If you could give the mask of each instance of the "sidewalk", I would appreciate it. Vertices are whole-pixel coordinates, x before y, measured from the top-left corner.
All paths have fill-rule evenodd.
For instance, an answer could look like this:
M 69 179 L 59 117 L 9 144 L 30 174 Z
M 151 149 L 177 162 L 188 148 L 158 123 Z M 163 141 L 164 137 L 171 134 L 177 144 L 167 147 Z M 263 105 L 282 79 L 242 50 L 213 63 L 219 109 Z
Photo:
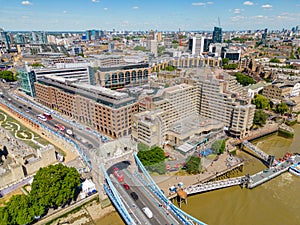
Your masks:
M 170 192 L 169 188 L 172 186 L 177 186 L 179 182 L 183 183 L 185 188 L 186 187 L 196 184 L 215 177 L 217 175 L 219 175 L 231 168 L 241 163 L 241 160 L 235 157 L 236 161 L 236 163 L 232 163 L 230 168 L 227 165 L 228 161 L 230 157 L 233 158 L 227 153 L 223 153 L 225 154 L 220 155 L 217 161 L 212 161 L 212 163 L 207 167 L 205 172 L 195 175 L 188 175 L 184 176 L 172 175 L 167 176 L 167 175 L 156 176 L 152 176 L 153 179 L 157 184 L 164 192 L 167 197 L 170 196 Z

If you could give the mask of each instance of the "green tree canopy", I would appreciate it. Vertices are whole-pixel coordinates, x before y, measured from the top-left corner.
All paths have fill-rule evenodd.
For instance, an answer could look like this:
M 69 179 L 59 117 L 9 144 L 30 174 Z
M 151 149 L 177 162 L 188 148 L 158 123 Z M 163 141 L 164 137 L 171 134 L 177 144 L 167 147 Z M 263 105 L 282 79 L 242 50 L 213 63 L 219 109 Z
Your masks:
M 232 70 L 233 70 L 238 68 L 238 64 L 225 64 L 227 65 L 223 65 L 223 69 Z
M 217 153 L 218 155 L 223 153 L 225 151 L 225 147 L 226 145 L 225 140 L 221 140 L 223 139 L 219 140 L 216 140 L 212 145 L 212 147 L 213 151 Z
M 190 174 L 198 174 L 201 170 L 201 159 L 199 157 L 191 156 L 188 160 L 185 165 L 186 167 L 186 171 Z
M 229 58 L 222 58 L 222 65 L 227 65 L 229 62 Z
M 270 61 L 270 62 L 275 63 L 280 63 L 280 60 L 276 58 L 272 58 Z
M 256 110 L 254 116 L 253 122 L 255 125 L 259 125 L 261 126 L 266 123 L 267 115 L 264 111 L 260 109 L 261 110 Z
M 162 148 L 156 146 L 150 149 L 142 145 L 141 144 L 139 149 L 145 149 L 143 150 L 139 150 L 138 154 L 137 155 L 138 157 L 146 168 L 151 171 L 153 172 L 157 172 L 160 174 L 164 174 L 166 171 L 166 166 L 164 161 L 165 159 L 165 154 Z
M 79 188 L 80 180 L 80 176 L 76 169 L 67 167 L 61 164 L 51 165 L 47 167 L 40 169 L 35 176 L 32 184 L 32 188 L 29 195 L 16 195 L 12 197 L 5 207 L 0 207 L 0 225 L 13 225 L 18 224 L 22 225 L 31 223 L 34 219 L 34 216 L 40 216 L 44 213 L 46 208 L 51 207 L 55 207 L 60 206 L 64 204 L 74 197 L 75 191 L 78 186 Z
M 269 107 L 270 103 L 269 104 L 269 99 L 266 97 L 262 95 L 258 94 L 254 96 L 253 100 L 253 104 L 255 104 L 257 109 L 265 109 Z
M 141 46 L 137 46 L 133 48 L 135 49 L 133 50 L 140 51 L 150 51 L 145 48 L 146 47 Z
M 80 184 L 80 176 L 76 169 L 67 167 L 60 164 L 55 165 L 51 165 L 45 168 L 41 168 L 34 177 L 32 185 L 32 189 L 30 193 L 33 200 L 39 203 L 39 205 L 46 207 L 56 207 L 65 204 L 73 198 L 75 193 L 76 188 L 78 188 Z
M 287 107 L 286 103 L 282 102 L 284 103 L 281 103 L 277 105 L 276 106 L 275 111 L 278 113 L 283 114 L 287 112 L 288 110 L 288 105 Z
M 5 70 L 0 72 L 0 76 L 1 78 L 7 80 L 5 81 L 12 82 L 17 80 L 17 79 L 13 72 L 11 71 Z
M 249 77 L 250 76 L 245 75 L 242 73 L 236 72 L 238 73 L 234 73 L 233 76 L 235 76 L 237 80 L 240 84 L 244 86 L 248 86 L 250 84 L 255 84 L 255 80 L 254 82 L 253 78 Z
M 36 62 L 30 65 L 33 67 L 44 67 L 44 65 L 40 63 Z

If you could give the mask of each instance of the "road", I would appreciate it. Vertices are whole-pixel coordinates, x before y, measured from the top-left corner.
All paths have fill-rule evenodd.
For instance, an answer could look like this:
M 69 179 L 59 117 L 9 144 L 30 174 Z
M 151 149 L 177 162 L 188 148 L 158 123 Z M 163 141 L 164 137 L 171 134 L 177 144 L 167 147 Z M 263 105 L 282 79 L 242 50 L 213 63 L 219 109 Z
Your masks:
M 148 221 L 150 225 L 173 224 L 182 224 L 168 209 L 168 208 L 161 200 L 139 181 L 139 180 L 134 174 L 130 165 L 126 164 L 122 165 L 120 163 L 116 165 L 119 169 L 119 171 L 124 177 L 124 182 L 119 183 L 114 176 L 111 168 L 107 171 L 110 176 L 113 183 L 121 197 L 128 211 L 132 216 L 135 215 L 138 217 L 137 222 L 142 221 Z M 153 213 L 153 217 L 149 219 L 150 218 L 145 217 L 142 211 L 143 207 L 148 207 L 151 211 Z M 137 193 L 138 199 L 134 200 L 130 194 L 133 192 Z M 129 188 L 128 190 L 124 187 L 124 183 L 128 184 Z M 136 224 L 146 224 L 142 222 Z

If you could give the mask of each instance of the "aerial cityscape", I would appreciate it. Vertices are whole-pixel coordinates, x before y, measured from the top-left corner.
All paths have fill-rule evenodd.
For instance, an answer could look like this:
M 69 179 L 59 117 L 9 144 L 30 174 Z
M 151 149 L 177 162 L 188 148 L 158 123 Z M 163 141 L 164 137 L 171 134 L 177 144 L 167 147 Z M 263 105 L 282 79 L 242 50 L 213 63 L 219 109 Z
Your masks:
M 300 225 L 300 207 L 296 200 L 300 197 L 300 141 L 300 18 L 300 4 L 299 0 L 275 1 L 193 1 L 96 0 L 8 1 L 0 0 L 0 141 L 0 225 L 30 224 L 115 225 L 180 225 L 251 225 L 255 224 Z

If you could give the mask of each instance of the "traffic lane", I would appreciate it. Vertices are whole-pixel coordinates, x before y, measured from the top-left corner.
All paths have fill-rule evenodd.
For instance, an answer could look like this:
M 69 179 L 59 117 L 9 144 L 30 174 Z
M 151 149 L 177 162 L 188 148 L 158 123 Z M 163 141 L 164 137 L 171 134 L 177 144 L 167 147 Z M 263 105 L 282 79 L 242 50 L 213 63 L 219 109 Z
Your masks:
M 137 204 L 140 208 L 141 209 L 146 206 L 147 207 L 152 211 L 153 215 L 153 221 L 154 221 L 159 222 L 156 224 L 170 224 L 170 223 L 169 219 L 165 217 L 165 216 L 162 212 L 160 207 L 158 206 L 161 204 L 157 199 L 153 199 L 149 193 L 148 194 L 144 193 L 150 191 L 139 183 L 135 183 L 139 180 L 133 176 L 127 169 L 126 172 L 122 171 L 125 179 L 125 183 L 127 183 L 132 191 L 136 192 L 136 193 L 139 197 L 138 201 L 137 199 Z M 153 222 L 152 221 L 150 218 L 151 222 Z
M 116 189 L 122 200 L 125 207 L 126 207 L 129 214 L 136 219 L 137 219 L 138 224 L 148 224 L 148 225 L 152 224 L 146 216 L 140 209 L 137 205 L 136 203 L 127 192 L 127 191 L 124 187 L 123 189 L 123 184 L 120 184 L 117 180 L 114 175 L 111 174 L 110 176 L 112 183 L 113 181 L 114 186 Z

